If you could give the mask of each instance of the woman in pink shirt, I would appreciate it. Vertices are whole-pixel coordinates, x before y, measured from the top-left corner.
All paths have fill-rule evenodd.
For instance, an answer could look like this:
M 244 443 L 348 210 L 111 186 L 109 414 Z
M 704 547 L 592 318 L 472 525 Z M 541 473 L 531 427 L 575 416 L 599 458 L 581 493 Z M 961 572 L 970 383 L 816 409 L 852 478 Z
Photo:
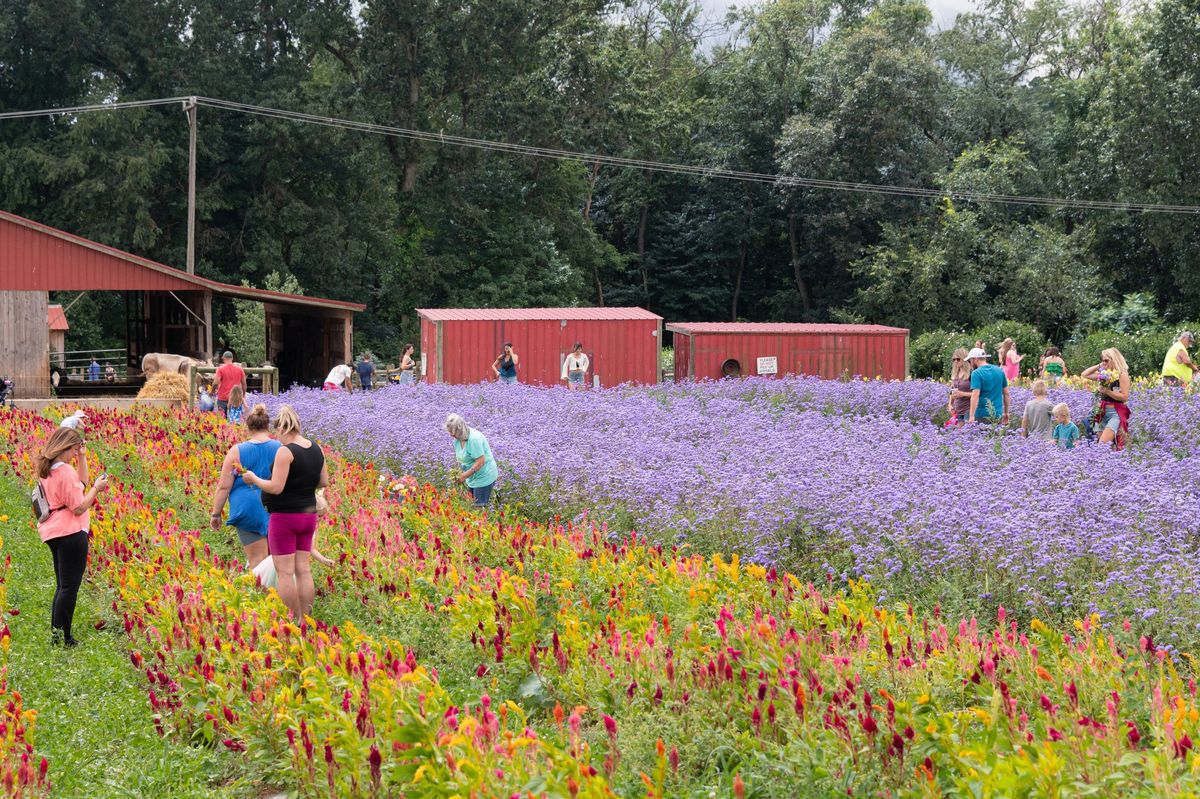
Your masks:
M 999 348 L 999 364 L 1010 384 L 1018 379 L 1020 372 L 1020 364 L 1024 356 L 1018 354 L 1014 340 L 1011 338 L 1006 338 L 1001 344 Z
M 37 473 L 51 511 L 49 517 L 38 525 L 39 537 L 49 547 L 52 555 L 56 584 L 52 607 L 51 624 L 52 642 L 70 647 L 78 644 L 70 632 L 78 594 L 87 562 L 90 517 L 89 510 L 95 503 L 96 496 L 108 489 L 107 475 L 100 475 L 85 494 L 84 488 L 88 475 L 85 443 L 76 429 L 59 427 L 51 436 L 35 461 Z

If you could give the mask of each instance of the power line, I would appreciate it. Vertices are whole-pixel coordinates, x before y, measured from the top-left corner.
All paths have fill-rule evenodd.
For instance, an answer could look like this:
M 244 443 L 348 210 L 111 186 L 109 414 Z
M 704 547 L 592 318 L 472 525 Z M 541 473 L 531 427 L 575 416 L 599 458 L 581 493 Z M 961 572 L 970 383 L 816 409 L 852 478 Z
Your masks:
M 134 108 L 159 106 L 185 102 L 190 98 L 182 97 L 106 103 L 60 108 L 22 111 L 0 112 L 0 120 L 30 118 L 50 116 L 70 115 L 93 112 L 121 110 Z
M 1148 203 L 1088 200 L 909 187 L 821 179 L 629 158 L 527 145 L 412 129 L 202 97 L 196 97 L 197 104 L 214 109 L 424 142 L 444 146 L 454 146 L 499 153 L 580 162 L 715 180 L 728 180 L 780 186 L 919 199 L 953 199 L 971 202 L 1095 210 L 1198 215 L 1200 206 Z M 171 98 L 49 109 L 0 113 L 0 120 L 105 111 L 183 103 L 192 98 Z

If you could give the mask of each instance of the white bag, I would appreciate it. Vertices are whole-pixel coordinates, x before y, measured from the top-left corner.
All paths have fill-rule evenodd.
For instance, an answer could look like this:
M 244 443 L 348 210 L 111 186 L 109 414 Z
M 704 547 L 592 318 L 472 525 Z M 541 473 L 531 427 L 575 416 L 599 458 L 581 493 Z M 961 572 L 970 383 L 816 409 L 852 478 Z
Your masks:
M 265 589 L 274 588 L 277 586 L 277 573 L 271 556 L 267 556 L 252 571 L 261 587 Z

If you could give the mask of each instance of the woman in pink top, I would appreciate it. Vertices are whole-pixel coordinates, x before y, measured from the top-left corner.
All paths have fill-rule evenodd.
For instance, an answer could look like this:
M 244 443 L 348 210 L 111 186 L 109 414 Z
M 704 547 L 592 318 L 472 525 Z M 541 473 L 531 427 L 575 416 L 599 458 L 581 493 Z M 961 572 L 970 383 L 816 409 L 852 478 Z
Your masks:
M 52 642 L 72 647 L 78 644 L 70 632 L 78 594 L 87 562 L 90 517 L 89 510 L 95 503 L 96 496 L 108 489 L 107 475 L 100 475 L 85 494 L 84 488 L 88 475 L 85 443 L 76 429 L 59 427 L 51 436 L 35 461 L 36 470 L 51 511 L 49 517 L 38 525 L 39 536 L 51 551 L 56 583 L 52 607 L 51 624 Z
M 1017 380 L 1019 376 L 1019 365 L 1023 357 L 1017 353 L 1017 349 L 1014 340 L 1010 338 L 1006 338 L 1001 344 L 999 348 L 999 363 L 1006 377 L 1010 384 Z

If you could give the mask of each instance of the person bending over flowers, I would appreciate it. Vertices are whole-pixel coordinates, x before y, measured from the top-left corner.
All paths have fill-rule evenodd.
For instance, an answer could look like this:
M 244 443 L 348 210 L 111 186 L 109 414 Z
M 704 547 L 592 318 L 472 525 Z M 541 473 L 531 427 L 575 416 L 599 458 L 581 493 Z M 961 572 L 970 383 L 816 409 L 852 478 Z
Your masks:
M 487 507 L 499 473 L 487 439 L 481 432 L 469 427 L 463 418 L 457 414 L 449 414 L 443 426 L 454 440 L 454 452 L 462 471 L 456 478 L 458 482 L 465 484 L 471 493 L 475 507 Z

